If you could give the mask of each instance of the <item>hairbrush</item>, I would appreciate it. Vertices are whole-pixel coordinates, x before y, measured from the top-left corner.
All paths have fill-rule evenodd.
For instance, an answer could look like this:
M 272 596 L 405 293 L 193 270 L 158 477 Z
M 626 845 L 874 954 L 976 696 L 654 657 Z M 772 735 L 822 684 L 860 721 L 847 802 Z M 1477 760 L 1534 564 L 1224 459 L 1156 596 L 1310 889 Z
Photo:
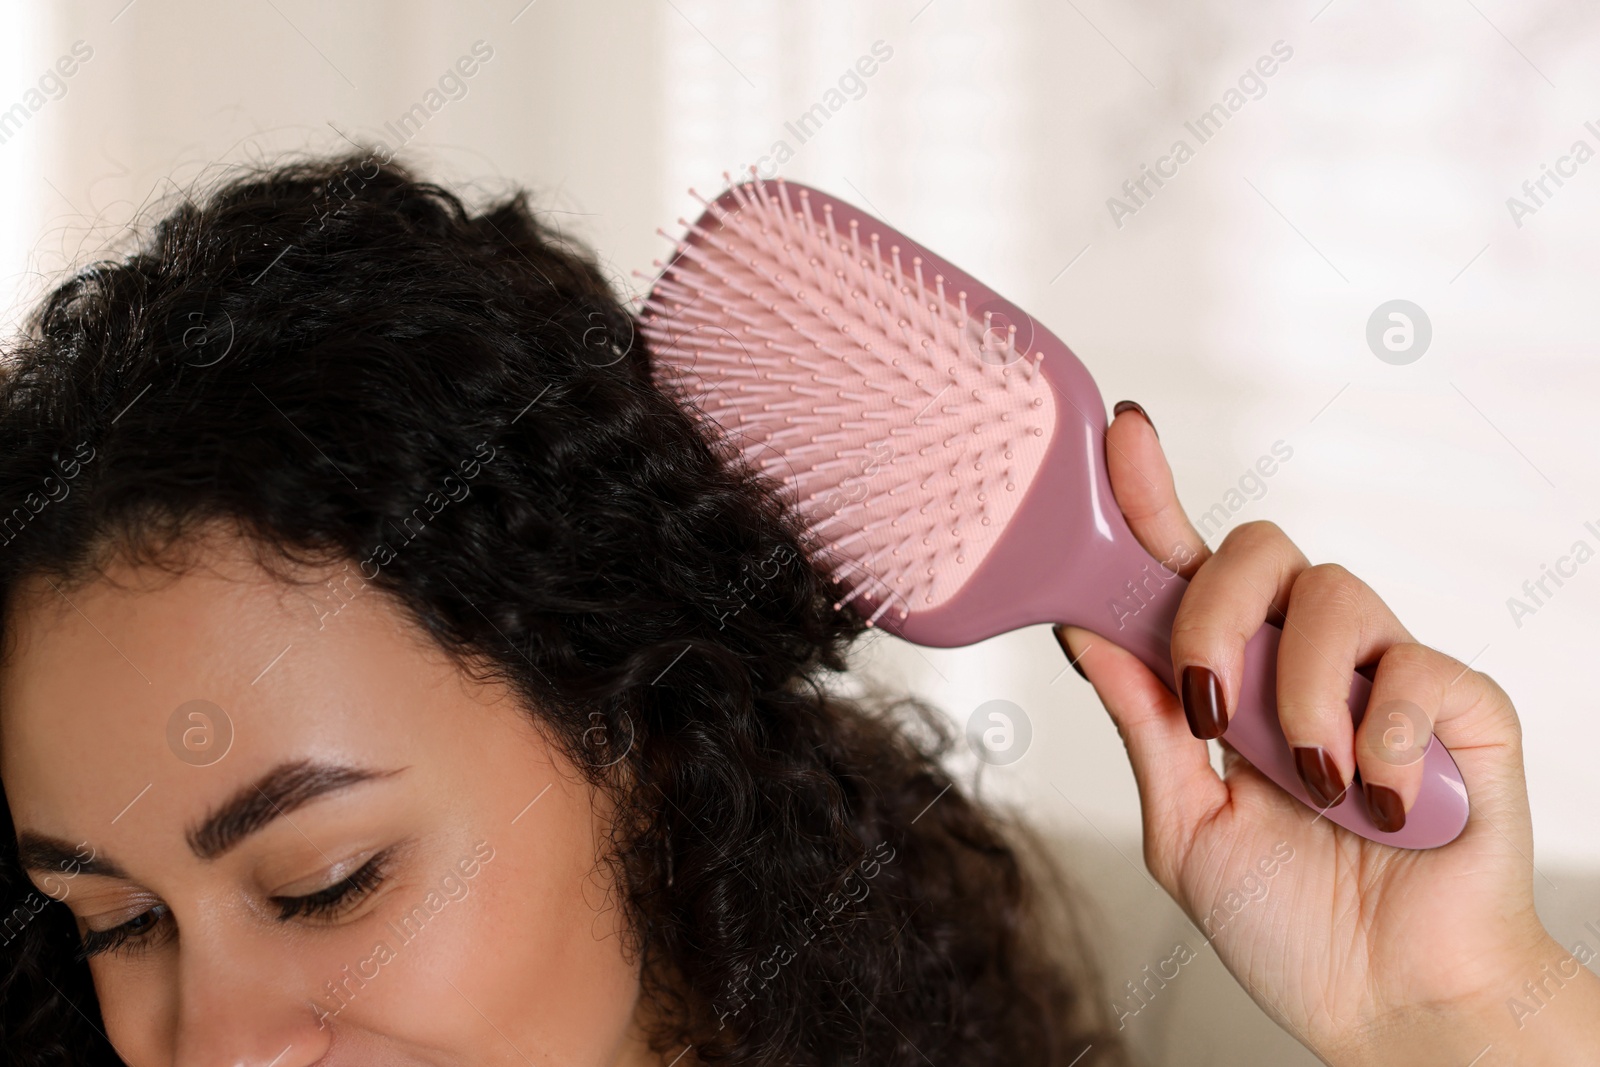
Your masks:
M 1105 407 L 1092 375 L 1068 347 L 1026 313 L 947 261 L 858 209 L 813 188 L 751 176 L 711 201 L 681 237 L 661 269 L 639 315 L 658 383 L 715 423 L 722 441 L 776 482 L 807 525 L 811 563 L 829 573 L 844 594 L 834 607 L 859 611 L 872 624 L 918 645 L 961 647 L 1031 623 L 1067 623 L 1094 631 L 1133 653 L 1176 693 L 1169 633 L 1187 581 L 1140 546 L 1115 503 L 1105 462 Z M 1467 793 L 1454 759 L 1434 737 L 1424 750 L 1396 748 L 1396 762 L 1423 761 L 1423 788 L 1402 829 L 1386 834 L 1348 798 L 1325 810 L 1305 792 L 1277 719 L 1275 663 L 1281 630 L 1268 621 L 1247 643 L 1241 692 L 1223 736 L 1245 759 L 1303 804 L 1364 838 L 1407 848 L 1433 848 L 1455 839 L 1468 819 Z M 1348 705 L 1359 724 L 1372 685 L 1353 672 Z

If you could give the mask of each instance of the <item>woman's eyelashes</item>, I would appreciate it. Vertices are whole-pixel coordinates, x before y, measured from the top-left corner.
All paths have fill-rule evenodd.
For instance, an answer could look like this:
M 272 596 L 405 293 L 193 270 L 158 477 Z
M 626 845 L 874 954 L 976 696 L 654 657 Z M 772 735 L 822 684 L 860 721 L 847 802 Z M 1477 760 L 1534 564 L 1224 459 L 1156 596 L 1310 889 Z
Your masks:
M 384 882 L 392 849 L 385 849 L 374 855 L 356 871 L 321 890 L 300 896 L 272 896 L 267 899 L 277 907 L 280 922 L 300 918 L 332 920 L 347 914 L 370 896 Z M 106 953 L 141 951 L 154 947 L 170 936 L 172 924 L 170 910 L 166 905 L 156 904 L 123 923 L 104 930 L 87 929 L 83 932 L 79 960 Z
M 151 947 L 170 932 L 169 912 L 165 905 L 157 904 L 120 925 L 104 930 L 85 929 L 77 957 L 80 961 L 105 953 L 114 953 L 134 947 L 141 949 Z
M 387 849 L 376 854 L 361 867 L 345 878 L 323 889 L 307 895 L 288 897 L 269 897 L 270 901 L 279 907 L 279 918 L 285 921 L 297 917 L 333 918 L 351 909 L 367 897 L 383 882 L 389 853 Z

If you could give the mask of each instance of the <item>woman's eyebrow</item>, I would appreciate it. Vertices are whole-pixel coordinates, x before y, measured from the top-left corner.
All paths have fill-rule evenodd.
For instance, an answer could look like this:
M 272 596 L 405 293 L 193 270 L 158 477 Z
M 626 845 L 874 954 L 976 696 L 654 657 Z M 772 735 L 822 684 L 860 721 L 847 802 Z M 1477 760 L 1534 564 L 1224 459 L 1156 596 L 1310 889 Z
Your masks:
M 368 781 L 391 776 L 406 768 L 379 771 L 339 764 L 306 760 L 282 763 L 239 790 L 186 835 L 189 846 L 197 857 L 208 860 L 222 856 L 246 837 L 273 821 L 322 796 Z
M 406 768 L 379 771 L 332 763 L 302 760 L 282 763 L 239 790 L 186 835 L 191 850 L 201 859 L 214 859 L 226 853 L 246 837 L 275 820 L 320 797 L 365 782 L 399 773 Z M 23 869 L 38 871 L 74 870 L 74 874 L 95 875 L 111 878 L 127 878 L 123 870 L 115 861 L 92 852 L 87 860 L 81 852 L 87 842 L 74 845 L 60 838 L 24 831 L 18 837 L 18 860 Z
M 62 839 L 25 831 L 18 837 L 18 854 L 20 866 L 25 870 L 38 871 L 67 871 L 75 868 L 74 874 L 98 875 L 110 878 L 126 878 L 120 866 L 107 859 L 95 857 L 92 851 L 89 859 L 81 854 L 86 842 L 74 845 Z

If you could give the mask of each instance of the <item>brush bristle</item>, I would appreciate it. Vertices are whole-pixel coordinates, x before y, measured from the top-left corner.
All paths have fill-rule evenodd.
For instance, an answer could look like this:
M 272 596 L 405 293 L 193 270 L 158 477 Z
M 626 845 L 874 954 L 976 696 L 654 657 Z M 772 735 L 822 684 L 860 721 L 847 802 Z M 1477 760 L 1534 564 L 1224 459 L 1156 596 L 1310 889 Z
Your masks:
M 681 240 L 643 307 L 642 326 L 663 380 L 714 421 L 747 460 L 784 485 L 817 542 L 813 558 L 851 590 L 836 608 L 862 597 L 873 624 L 890 609 L 900 616 L 945 604 L 969 580 L 1007 525 L 1042 461 L 1056 425 L 1055 398 L 1034 357 L 1016 352 L 1014 323 L 1002 331 L 990 318 L 969 317 L 966 292 L 948 293 L 943 275 L 927 276 L 920 255 L 902 263 L 902 237 L 852 224 L 838 229 L 829 203 L 818 218 L 803 188 L 796 208 L 782 179 L 731 186 L 732 206 L 714 202 Z

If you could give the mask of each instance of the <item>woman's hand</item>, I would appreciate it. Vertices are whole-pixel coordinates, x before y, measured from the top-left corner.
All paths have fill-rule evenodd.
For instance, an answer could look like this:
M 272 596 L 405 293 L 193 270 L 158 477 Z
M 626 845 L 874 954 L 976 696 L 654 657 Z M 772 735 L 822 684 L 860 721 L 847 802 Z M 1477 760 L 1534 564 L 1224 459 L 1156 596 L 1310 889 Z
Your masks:
M 1107 458 L 1114 494 L 1139 542 L 1157 559 L 1190 559 L 1181 572 L 1190 581 L 1173 626 L 1174 677 L 1194 666 L 1213 673 L 1217 685 L 1191 670 L 1182 702 L 1131 654 L 1089 630 L 1061 626 L 1057 635 L 1094 685 L 1127 746 L 1141 797 L 1145 861 L 1152 874 L 1213 943 L 1222 961 L 1269 1015 L 1330 1064 L 1419 1064 L 1600 1063 L 1600 980 L 1547 934 L 1533 910 L 1531 824 L 1522 765 L 1520 726 L 1510 699 L 1491 678 L 1416 641 L 1373 590 L 1337 564 L 1313 566 L 1277 526 L 1259 521 L 1236 528 L 1212 554 L 1184 515 L 1157 437 L 1139 408 L 1123 408 L 1107 432 Z M 1359 667 L 1374 681 L 1369 706 L 1407 700 L 1424 714 L 1415 752 L 1427 744 L 1429 728 L 1451 751 L 1469 791 L 1471 814 L 1462 835 L 1445 847 L 1423 851 L 1400 850 L 1355 836 L 1288 796 L 1223 742 L 1225 771 L 1219 778 L 1190 722 L 1205 723 L 1207 691 L 1219 697 L 1223 716 L 1236 704 L 1246 642 L 1268 618 L 1284 626 L 1276 672 L 1280 721 L 1312 794 L 1368 806 L 1377 818 L 1401 819 L 1420 789 L 1421 760 L 1397 757 L 1382 735 L 1394 726 L 1371 714 L 1353 731 L 1347 702 L 1351 672 Z

